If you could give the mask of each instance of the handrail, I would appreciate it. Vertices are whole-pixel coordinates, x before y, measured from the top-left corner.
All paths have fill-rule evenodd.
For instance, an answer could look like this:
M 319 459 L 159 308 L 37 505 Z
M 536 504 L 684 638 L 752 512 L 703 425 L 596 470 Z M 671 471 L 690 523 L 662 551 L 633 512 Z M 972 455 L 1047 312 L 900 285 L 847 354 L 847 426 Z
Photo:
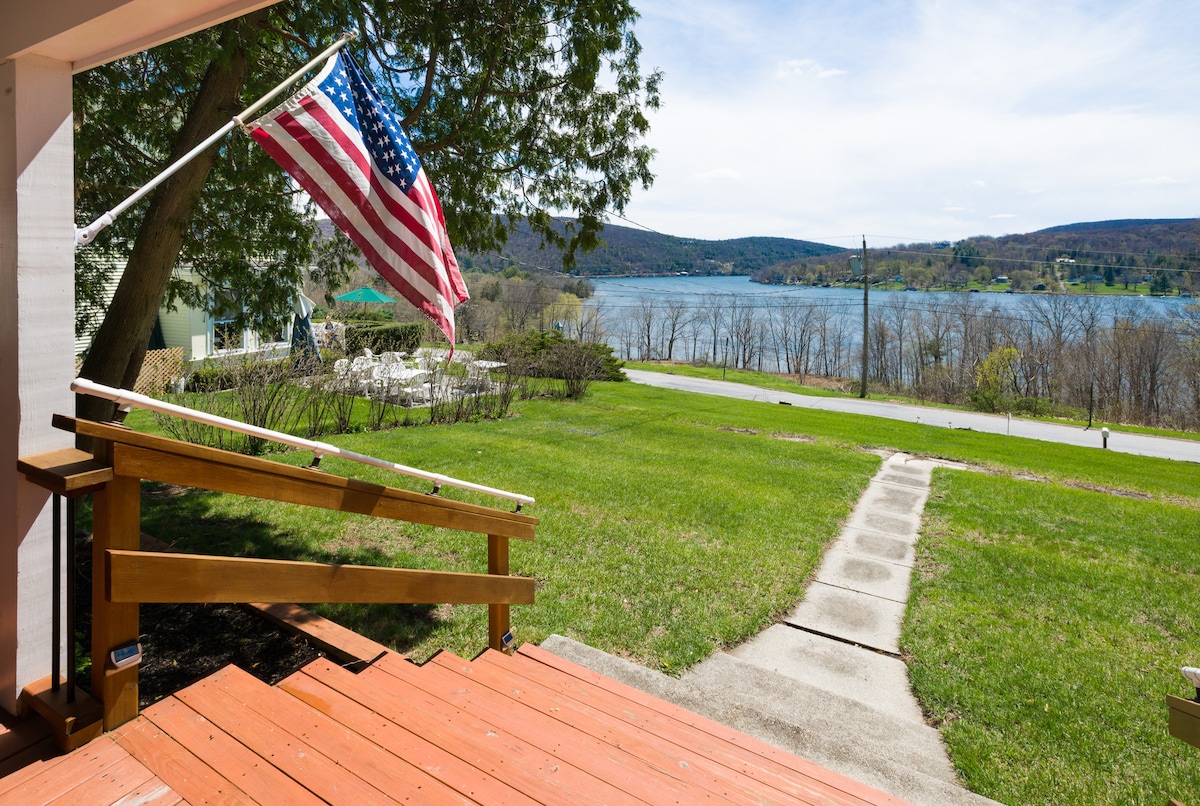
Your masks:
M 428 495 L 132 431 L 117 425 L 54 415 L 54 426 L 93 438 L 95 465 L 111 470 L 107 480 L 90 485 L 93 495 L 92 689 L 102 704 L 104 730 L 111 730 L 137 716 L 137 664 L 117 663 L 117 654 L 134 647 L 140 634 L 138 605 L 143 602 L 226 602 L 255 601 L 406 602 L 488 604 L 488 646 L 507 653 L 512 649 L 511 605 L 533 603 L 536 581 L 510 574 L 509 539 L 532 540 L 536 517 Z M 487 574 L 444 572 L 265 559 L 150 552 L 141 550 L 141 482 L 146 479 L 267 499 L 487 534 Z
M 314 441 L 226 418 L 159 400 L 127 390 L 114 388 L 82 378 L 76 378 L 71 384 L 70 390 L 110 400 L 123 407 L 131 406 L 174 416 L 306 450 L 313 450 L 317 462 L 322 456 L 330 455 L 378 467 L 433 482 L 436 493 L 442 484 L 488 494 L 516 501 L 518 512 L 523 504 L 534 504 L 535 498 L 465 481 L 339 448 L 331 444 Z

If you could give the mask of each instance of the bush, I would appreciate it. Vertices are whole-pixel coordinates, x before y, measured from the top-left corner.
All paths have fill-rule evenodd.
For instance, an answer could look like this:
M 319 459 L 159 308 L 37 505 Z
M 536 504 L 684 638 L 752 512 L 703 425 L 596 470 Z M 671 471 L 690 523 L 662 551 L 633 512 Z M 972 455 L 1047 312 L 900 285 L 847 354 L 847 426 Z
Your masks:
M 234 369 L 230 365 L 209 359 L 205 359 L 191 367 L 187 374 L 184 387 L 186 392 L 199 392 L 203 393 L 220 391 L 232 388 L 236 382 Z
M 532 331 L 522 334 L 511 334 L 497 342 L 487 344 L 479 349 L 480 359 L 501 361 L 523 365 L 527 375 L 545 378 L 561 378 L 561 360 L 549 360 L 553 353 L 563 345 L 573 345 L 595 358 L 596 364 L 592 367 L 590 380 L 624 381 L 623 362 L 618 359 L 608 345 L 597 343 L 587 343 L 565 339 L 559 331 Z
M 478 351 L 481 359 L 505 362 L 510 374 L 525 378 L 543 378 L 563 381 L 561 388 L 553 394 L 570 399 L 581 399 L 591 381 L 598 380 L 626 381 L 622 368 L 624 364 L 613 355 L 611 347 L 603 344 L 567 340 L 557 331 L 530 331 L 524 334 L 512 334 L 497 342 L 485 345 Z M 535 392 L 534 386 L 525 383 L 522 397 L 531 397 Z
M 389 352 L 398 352 L 413 353 L 419 348 L 424 331 L 424 325 L 420 323 L 386 323 L 378 325 L 347 325 L 345 338 L 347 352 L 351 354 L 361 353 L 364 349 L 369 349 L 376 353 Z

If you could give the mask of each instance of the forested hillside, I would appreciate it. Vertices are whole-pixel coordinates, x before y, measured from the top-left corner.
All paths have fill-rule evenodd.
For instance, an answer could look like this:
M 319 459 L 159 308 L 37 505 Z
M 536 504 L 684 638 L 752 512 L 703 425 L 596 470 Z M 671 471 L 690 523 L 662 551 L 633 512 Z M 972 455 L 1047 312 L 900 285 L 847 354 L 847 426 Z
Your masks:
M 1007 277 L 1015 290 L 1057 290 L 1073 281 L 1094 286 L 1157 282 L 1154 291 L 1162 293 L 1195 292 L 1200 284 L 1200 219 L 1165 219 L 1161 220 L 1123 220 L 1072 224 L 1019 235 L 971 237 L 958 242 L 919 243 L 869 250 L 868 265 L 872 277 L 901 278 L 904 284 L 921 288 L 964 288 L 974 283 L 985 285 L 998 276 Z M 849 277 L 849 251 L 788 261 L 756 271 L 753 279 L 765 283 L 822 282 Z
M 574 270 L 580 275 L 597 277 L 617 275 L 670 275 L 686 272 L 693 275 L 748 275 L 764 267 L 837 253 L 839 248 L 823 244 L 786 238 L 754 237 L 717 241 L 682 238 L 608 224 L 601 234 L 602 244 L 592 252 L 577 254 Z M 458 254 L 461 265 L 466 269 L 501 272 L 514 267 L 524 271 L 563 271 L 562 253 L 554 248 L 540 248 L 539 239 L 525 226 L 519 226 L 510 236 L 507 244 L 500 254 Z

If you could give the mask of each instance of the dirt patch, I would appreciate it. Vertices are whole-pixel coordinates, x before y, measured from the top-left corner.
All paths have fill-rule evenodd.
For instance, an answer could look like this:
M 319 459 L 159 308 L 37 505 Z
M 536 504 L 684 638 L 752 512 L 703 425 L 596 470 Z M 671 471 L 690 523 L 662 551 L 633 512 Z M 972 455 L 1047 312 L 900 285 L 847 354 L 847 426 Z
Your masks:
M 1155 497 L 1149 494 L 1134 491 L 1111 488 L 1090 484 L 1068 480 L 1063 482 L 1063 485 L 1068 487 L 1133 499 L 1145 501 L 1156 501 Z
M 770 435 L 772 439 L 776 439 L 793 442 L 804 443 L 815 443 L 816 439 L 810 436 L 790 433 L 777 433 Z
M 729 432 L 748 435 L 757 435 L 761 433 L 760 431 L 755 429 L 726 426 L 717 426 L 716 430 Z

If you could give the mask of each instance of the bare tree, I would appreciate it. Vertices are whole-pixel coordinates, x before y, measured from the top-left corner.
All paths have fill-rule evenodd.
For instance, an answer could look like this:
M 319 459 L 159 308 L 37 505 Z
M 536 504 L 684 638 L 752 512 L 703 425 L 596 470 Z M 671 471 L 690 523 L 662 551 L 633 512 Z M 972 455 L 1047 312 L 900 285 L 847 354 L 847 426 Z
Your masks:
M 676 344 L 683 337 L 684 331 L 693 316 L 691 306 L 684 300 L 678 297 L 669 297 L 664 302 L 663 307 L 664 319 L 662 327 L 662 333 L 665 344 L 665 359 L 673 362 Z

